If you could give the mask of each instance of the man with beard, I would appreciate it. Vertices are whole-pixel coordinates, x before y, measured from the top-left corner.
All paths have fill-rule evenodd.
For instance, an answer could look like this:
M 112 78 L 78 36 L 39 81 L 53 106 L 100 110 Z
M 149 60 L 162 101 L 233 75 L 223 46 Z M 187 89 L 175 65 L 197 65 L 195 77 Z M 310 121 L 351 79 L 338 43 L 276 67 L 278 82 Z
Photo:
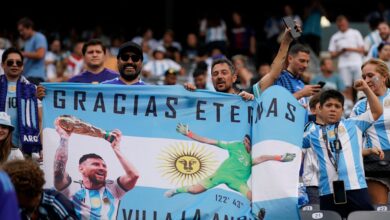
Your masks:
M 84 58 L 85 67 L 85 71 L 79 74 L 74 76 L 67 81 L 69 82 L 88 83 L 97 84 L 117 77 L 119 75 L 112 70 L 105 68 L 104 64 L 106 52 L 106 48 L 101 41 L 96 39 L 92 39 L 84 44 L 82 49 L 82 53 Z
M 139 177 L 138 170 L 126 158 L 120 149 L 120 145 L 122 134 L 118 129 L 108 132 L 80 120 L 74 119 L 71 117 L 60 117 L 55 120 L 56 131 L 60 136 L 60 145 L 57 149 L 55 154 L 54 169 L 54 187 L 73 201 L 76 213 L 79 219 L 116 219 L 117 210 L 120 200 L 126 192 L 134 188 Z M 103 138 L 111 143 L 112 150 L 120 163 L 125 172 L 124 175 L 120 176 L 115 180 L 107 180 L 107 165 L 101 156 L 91 153 L 83 155 L 79 160 L 79 164 L 78 169 L 81 174 L 82 179 L 77 181 L 72 179 L 66 170 L 68 158 L 69 139 L 72 133 L 76 133 L 90 136 Z
M 140 80 L 140 75 L 142 68 L 143 56 L 143 52 L 141 47 L 137 44 L 129 41 L 121 45 L 117 57 L 117 61 L 118 69 L 120 73 L 120 76 L 116 75 L 110 79 L 104 79 L 107 81 L 99 81 L 103 84 L 131 85 L 145 85 L 145 83 Z M 40 84 L 37 88 L 37 92 L 36 94 L 38 99 L 42 100 L 46 94 L 45 87 Z M 105 49 L 103 45 L 104 44 L 100 44 L 102 48 L 102 54 L 104 53 Z M 102 69 L 106 70 L 103 66 L 103 59 L 102 62 Z
M 130 85 L 145 85 L 145 83 L 140 80 L 140 75 L 142 68 L 143 57 L 143 53 L 141 48 L 138 44 L 129 41 L 121 45 L 117 57 L 117 63 L 120 76 L 111 80 L 106 81 L 101 84 L 109 84 Z

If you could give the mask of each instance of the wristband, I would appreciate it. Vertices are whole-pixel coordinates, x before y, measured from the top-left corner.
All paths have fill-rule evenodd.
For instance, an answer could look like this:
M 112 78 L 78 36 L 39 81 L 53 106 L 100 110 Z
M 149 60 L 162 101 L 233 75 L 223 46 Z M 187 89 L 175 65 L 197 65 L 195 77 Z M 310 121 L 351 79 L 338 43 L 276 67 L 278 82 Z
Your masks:
M 279 161 L 283 160 L 282 159 L 282 155 L 275 155 L 274 158 L 274 160 Z
M 104 139 L 110 142 L 111 143 L 114 141 L 115 137 L 111 135 L 110 134 L 107 130 L 104 136 Z
M 192 138 L 193 138 L 193 132 L 191 131 L 189 131 L 187 135 L 187 137 Z

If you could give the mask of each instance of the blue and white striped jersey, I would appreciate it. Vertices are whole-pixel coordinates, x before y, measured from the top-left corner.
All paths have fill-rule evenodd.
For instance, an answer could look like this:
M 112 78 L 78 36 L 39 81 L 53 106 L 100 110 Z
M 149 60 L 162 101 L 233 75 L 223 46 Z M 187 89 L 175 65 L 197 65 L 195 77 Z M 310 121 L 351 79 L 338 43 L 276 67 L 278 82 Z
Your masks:
M 319 183 L 320 195 L 325 195 L 333 193 L 332 181 L 339 179 L 344 181 L 346 190 L 352 190 L 366 188 L 367 186 L 364 173 L 362 154 L 362 133 L 368 129 L 373 122 L 373 119 L 370 111 L 353 118 L 346 119 L 342 119 L 338 125 L 338 129 L 337 136 L 341 143 L 342 149 L 340 152 L 338 164 L 338 175 L 330 159 L 330 156 L 335 157 L 336 155 L 333 142 L 336 138 L 335 131 L 335 124 L 323 126 L 317 125 L 312 127 L 304 133 L 303 146 L 305 148 L 313 147 L 312 148 L 318 158 L 319 172 Z M 328 142 L 328 146 L 326 146 L 323 136 L 323 128 Z M 329 156 L 327 148 L 328 147 L 331 154 Z
M 110 180 L 106 180 L 105 187 L 95 190 L 86 189 L 83 185 L 81 181 L 76 181 L 61 192 L 73 201 L 75 208 L 76 213 L 80 219 L 89 219 L 93 220 L 108 219 L 116 219 L 118 205 L 120 200 L 126 192 L 126 190 L 122 188 L 118 182 L 119 178 L 118 177 L 117 181 Z
M 378 97 L 383 106 L 383 115 L 376 121 L 374 123 L 366 132 L 364 136 L 364 147 L 372 147 L 374 146 L 382 149 L 383 150 L 390 150 L 390 89 L 387 89 L 385 95 Z M 352 117 L 363 114 L 365 112 L 370 108 L 367 102 L 367 99 L 365 98 L 356 103 L 351 114 L 351 118 Z

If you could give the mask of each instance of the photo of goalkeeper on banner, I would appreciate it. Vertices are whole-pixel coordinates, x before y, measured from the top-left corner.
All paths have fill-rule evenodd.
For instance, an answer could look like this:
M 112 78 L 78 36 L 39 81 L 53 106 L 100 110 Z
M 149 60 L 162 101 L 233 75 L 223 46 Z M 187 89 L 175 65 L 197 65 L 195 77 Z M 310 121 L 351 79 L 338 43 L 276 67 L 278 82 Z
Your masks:
M 286 153 L 282 155 L 262 155 L 251 159 L 251 139 L 249 135 L 245 135 L 242 141 L 224 141 L 207 138 L 199 135 L 190 130 L 188 125 L 179 123 L 176 128 L 177 132 L 195 141 L 215 146 L 228 151 L 229 152 L 229 156 L 218 168 L 215 173 L 196 184 L 188 186 L 185 186 L 169 190 L 165 192 L 165 196 L 169 198 L 177 194 L 182 193 L 199 194 L 220 184 L 225 184 L 231 189 L 241 193 L 244 196 L 250 201 L 252 200 L 252 192 L 247 183 L 248 180 L 251 174 L 251 167 L 262 163 L 268 161 L 290 162 L 294 160 L 295 156 L 295 153 Z

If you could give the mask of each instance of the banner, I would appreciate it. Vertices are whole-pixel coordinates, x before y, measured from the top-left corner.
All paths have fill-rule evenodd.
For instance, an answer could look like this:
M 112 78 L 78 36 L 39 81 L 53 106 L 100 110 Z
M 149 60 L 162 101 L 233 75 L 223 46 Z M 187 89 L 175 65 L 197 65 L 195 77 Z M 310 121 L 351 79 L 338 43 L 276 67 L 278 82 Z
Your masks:
M 45 83 L 46 96 L 43 102 L 43 118 L 44 168 L 47 187 L 54 187 L 73 200 L 78 214 L 86 219 L 257 219 L 260 212 L 265 210 L 265 217 L 273 216 L 272 208 L 266 202 L 273 204 L 275 198 L 283 203 L 283 207 L 296 207 L 300 150 L 296 142 L 279 137 L 281 126 L 268 128 L 269 132 L 265 132 L 261 126 L 283 123 L 282 117 L 286 121 L 290 134 L 301 140 L 303 132 L 303 110 L 287 91 L 279 87 L 272 87 L 263 94 L 269 98 L 259 102 L 245 102 L 239 96 L 205 91 L 189 92 L 178 86 L 140 86 L 100 85 L 61 83 Z M 291 180 L 291 184 L 279 185 L 285 189 L 273 188 L 263 188 L 262 182 L 272 185 L 269 177 L 261 177 L 264 167 L 287 171 L 281 181 Z M 267 144 L 268 139 L 276 138 L 277 143 Z M 266 191 L 278 191 L 269 196 Z M 250 200 L 254 200 L 253 213 Z M 268 146 L 269 150 L 264 150 L 264 143 Z M 272 97 L 278 100 L 272 104 Z M 251 140 L 254 146 L 251 154 Z M 294 203 L 292 206 L 283 199 Z

